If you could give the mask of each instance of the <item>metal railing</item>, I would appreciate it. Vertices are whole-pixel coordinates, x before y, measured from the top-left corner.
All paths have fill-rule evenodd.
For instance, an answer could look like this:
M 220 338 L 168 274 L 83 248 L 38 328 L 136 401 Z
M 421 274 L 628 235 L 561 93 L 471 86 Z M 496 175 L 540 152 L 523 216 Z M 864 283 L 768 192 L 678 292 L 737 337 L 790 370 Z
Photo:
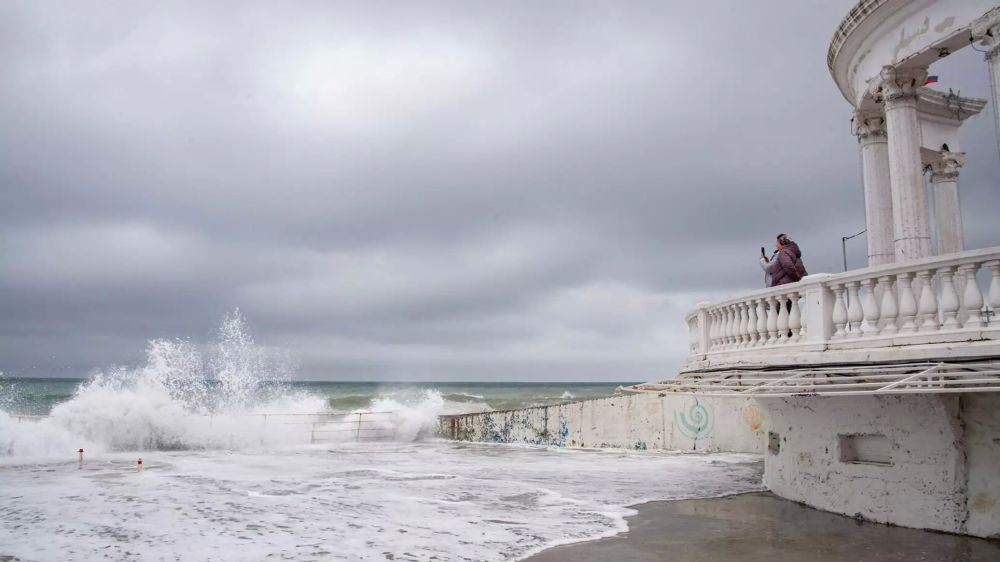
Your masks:
M 935 394 L 1000 392 L 1000 360 L 964 363 L 922 362 L 892 365 L 860 365 L 817 368 L 792 368 L 776 370 L 758 370 L 736 369 L 685 377 L 657 383 L 647 383 L 626 387 L 627 391 L 637 392 L 694 394 L 723 397 L 779 398 L 809 396 L 893 395 L 906 394 Z
M 216 418 L 230 419 L 237 418 L 260 419 L 263 427 L 278 426 L 300 426 L 310 434 L 310 443 L 316 443 L 323 440 L 325 436 L 347 435 L 357 441 L 364 440 L 392 440 L 397 437 L 399 420 L 397 411 L 372 411 L 332 412 L 215 414 L 190 414 L 196 417 L 208 418 L 210 426 Z M 17 423 L 36 422 L 49 417 L 45 415 L 11 414 Z

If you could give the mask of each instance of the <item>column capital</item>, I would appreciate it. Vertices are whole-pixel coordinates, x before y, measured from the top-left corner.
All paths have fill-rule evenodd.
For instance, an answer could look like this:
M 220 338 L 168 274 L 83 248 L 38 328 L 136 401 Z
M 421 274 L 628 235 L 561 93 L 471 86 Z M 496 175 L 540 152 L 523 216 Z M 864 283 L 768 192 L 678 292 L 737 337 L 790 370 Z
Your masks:
M 857 136 L 860 143 L 874 142 L 879 141 L 885 142 L 887 139 L 886 124 L 884 115 L 859 110 L 855 110 L 853 118 L 853 133 Z
M 869 82 L 869 92 L 877 102 L 884 102 L 888 103 L 910 99 L 916 99 L 918 89 L 925 83 L 927 76 L 927 68 L 897 68 L 886 64 L 881 70 L 878 76 Z
M 938 151 L 938 156 L 929 163 L 927 167 L 931 174 L 931 182 L 936 183 L 947 181 L 956 181 L 959 175 L 959 169 L 964 165 L 965 159 L 965 152 Z
M 987 60 L 991 59 L 1000 53 L 1000 8 L 994 8 L 978 19 L 973 22 L 971 30 L 972 34 L 972 40 L 981 42 L 981 44 L 989 49 L 986 55 Z

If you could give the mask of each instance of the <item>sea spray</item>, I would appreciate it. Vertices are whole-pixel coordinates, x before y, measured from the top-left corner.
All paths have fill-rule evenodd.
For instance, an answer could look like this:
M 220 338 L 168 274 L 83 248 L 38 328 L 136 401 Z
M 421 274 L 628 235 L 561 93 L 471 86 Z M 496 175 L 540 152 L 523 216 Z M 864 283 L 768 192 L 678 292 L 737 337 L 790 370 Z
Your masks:
M 147 344 L 145 366 L 133 369 L 117 367 L 98 372 L 78 386 L 72 398 L 54 407 L 49 416 L 37 422 L 25 422 L 0 411 L 0 456 L 39 458 L 65 455 L 66 447 L 74 451 L 81 447 L 101 451 L 232 448 L 309 442 L 309 431 L 302 425 L 311 423 L 307 415 L 291 418 L 289 414 L 316 413 L 325 409 L 322 399 L 304 393 L 291 391 L 286 383 L 292 371 L 286 356 L 268 353 L 253 341 L 245 320 L 238 310 L 224 317 L 218 338 L 206 360 L 194 344 L 181 340 L 152 340 Z M 276 418 L 283 415 L 295 421 L 276 423 Z
M 145 364 L 138 368 L 112 367 L 96 373 L 78 385 L 69 399 L 52 407 L 47 418 L 31 422 L 5 413 L 6 407 L 0 407 L 0 456 L 19 463 L 62 457 L 83 447 L 94 454 L 117 451 L 217 449 L 233 450 L 260 447 L 279 447 L 367 439 L 411 441 L 432 436 L 440 414 L 490 410 L 490 406 L 473 395 L 446 397 L 436 390 L 425 389 L 401 393 L 388 390 L 366 397 L 348 395 L 352 408 L 332 407 L 339 399 L 326 400 L 313 393 L 295 389 L 288 383 L 295 369 L 288 355 L 255 343 L 244 317 L 237 310 L 223 318 L 215 343 L 204 350 L 187 340 L 156 339 L 147 343 Z

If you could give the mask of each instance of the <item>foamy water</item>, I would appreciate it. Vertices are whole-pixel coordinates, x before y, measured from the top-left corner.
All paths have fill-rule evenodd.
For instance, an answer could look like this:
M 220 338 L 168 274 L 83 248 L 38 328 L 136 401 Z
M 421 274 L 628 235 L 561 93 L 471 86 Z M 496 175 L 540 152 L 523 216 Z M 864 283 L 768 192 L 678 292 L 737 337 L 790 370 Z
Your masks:
M 647 500 L 716 496 L 759 489 L 759 458 L 739 455 L 684 455 L 649 452 L 568 450 L 552 448 L 459 444 L 432 439 L 438 416 L 456 405 L 435 391 L 376 397 L 354 412 L 386 412 L 377 416 L 330 411 L 328 399 L 293 389 L 283 382 L 291 373 L 287 358 L 266 353 L 252 341 L 243 319 L 235 313 L 224 320 L 216 345 L 204 351 L 185 341 L 150 341 L 145 365 L 132 369 L 111 369 L 96 375 L 42 419 L 22 419 L 0 409 L 0 553 L 30 560 L 241 560 L 286 559 L 507 560 L 521 558 L 548 546 L 614 534 L 626 530 L 627 505 Z M 85 461 L 78 465 L 76 450 L 84 448 Z M 143 457 L 143 472 L 137 472 L 137 458 Z
M 614 534 L 626 529 L 627 506 L 644 500 L 714 496 L 757 489 L 759 480 L 756 457 L 733 455 L 678 455 L 637 452 L 570 450 L 424 442 L 420 443 L 352 443 L 333 446 L 308 446 L 277 451 L 176 451 L 145 454 L 145 471 L 136 473 L 134 455 L 119 453 L 89 458 L 80 470 L 74 462 L 0 467 L 0 503 L 10 507 L 0 512 L 0 554 L 35 560 L 92 560 L 108 555 L 117 560 L 386 559 L 387 554 L 398 560 L 508 560 L 521 558 L 548 546 Z

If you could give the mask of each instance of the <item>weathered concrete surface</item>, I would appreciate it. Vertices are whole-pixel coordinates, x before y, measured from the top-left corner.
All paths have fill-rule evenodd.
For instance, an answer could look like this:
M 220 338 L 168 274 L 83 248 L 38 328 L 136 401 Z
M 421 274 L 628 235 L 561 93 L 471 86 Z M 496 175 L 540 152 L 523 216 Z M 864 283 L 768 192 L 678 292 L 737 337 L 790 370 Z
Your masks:
M 1000 542 L 869 523 L 861 523 L 849 518 L 815 510 L 784 500 L 766 492 L 721 498 L 647 503 L 637 506 L 638 515 L 628 519 L 629 531 L 623 535 L 601 540 L 556 547 L 526 559 L 531 562 L 652 561 L 695 562 L 739 561 L 744 562 L 772 562 L 782 560 L 820 562 L 862 561 L 866 562 L 917 561 L 989 562 L 1000 560 Z
M 858 396 L 828 398 L 800 397 L 760 401 L 770 418 L 771 445 L 765 456 L 764 484 L 777 495 L 822 509 L 877 522 L 986 537 L 1000 537 L 1000 430 L 1000 397 L 993 395 L 946 395 Z M 854 458 L 853 441 L 864 442 L 857 446 L 862 458 Z
M 978 536 L 1000 536 L 1000 395 L 991 393 L 964 395 L 961 400 L 963 422 L 965 430 L 966 459 L 968 471 L 967 477 L 968 515 L 966 526 L 969 533 Z
M 441 436 L 452 439 L 481 442 L 536 444 L 575 447 L 599 447 L 762 453 L 767 421 L 762 409 L 751 399 L 731 398 L 723 399 L 674 395 L 643 394 L 625 395 L 553 406 L 441 417 Z

